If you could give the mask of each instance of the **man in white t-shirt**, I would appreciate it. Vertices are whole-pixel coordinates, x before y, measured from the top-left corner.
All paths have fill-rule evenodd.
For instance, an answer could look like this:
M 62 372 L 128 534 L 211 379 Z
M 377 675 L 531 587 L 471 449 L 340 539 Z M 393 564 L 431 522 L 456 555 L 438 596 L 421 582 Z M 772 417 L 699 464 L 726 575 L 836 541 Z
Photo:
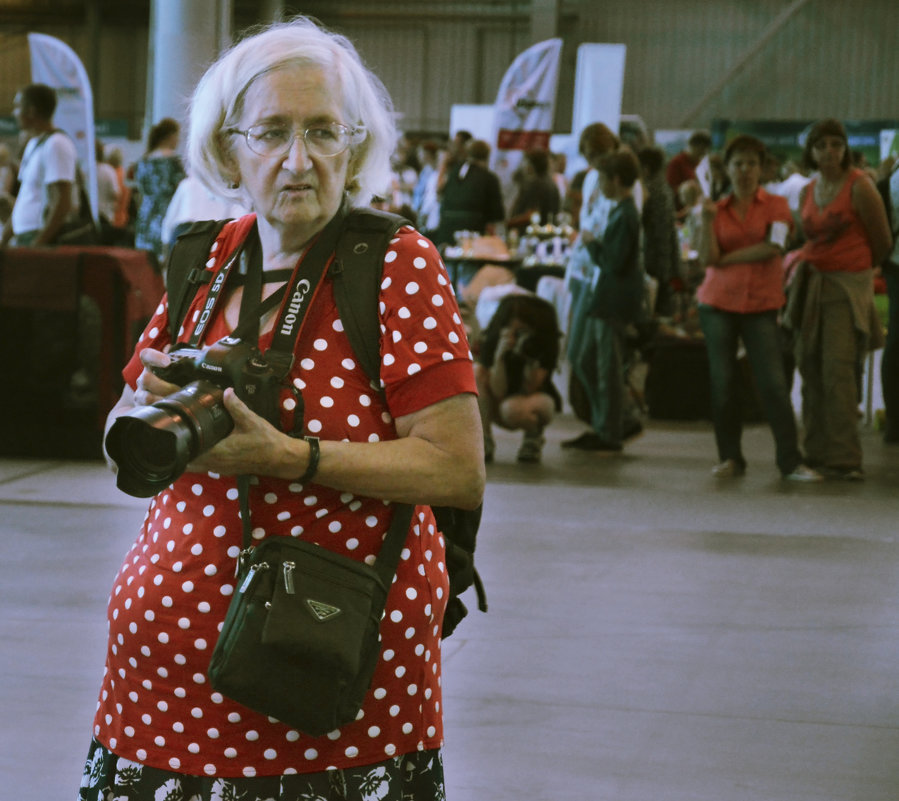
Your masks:
M 21 160 L 19 171 L 20 187 L 11 216 L 4 226 L 0 246 L 4 246 L 11 241 L 17 246 L 38 246 L 51 244 L 75 207 L 73 193 L 75 188 L 77 155 L 74 144 L 67 135 L 55 129 L 52 122 L 57 100 L 56 93 L 51 87 L 41 84 L 30 84 L 15 95 L 13 111 L 20 129 L 30 137 Z

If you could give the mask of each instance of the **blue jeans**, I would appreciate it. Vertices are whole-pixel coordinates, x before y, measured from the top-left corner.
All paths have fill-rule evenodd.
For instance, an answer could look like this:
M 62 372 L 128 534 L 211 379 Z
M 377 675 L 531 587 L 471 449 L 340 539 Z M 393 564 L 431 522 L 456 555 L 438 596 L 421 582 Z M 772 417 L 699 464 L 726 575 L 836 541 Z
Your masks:
M 778 331 L 776 311 L 745 314 L 728 312 L 706 305 L 700 305 L 699 314 L 708 352 L 713 422 L 719 459 L 723 461 L 731 459 L 745 466 L 741 448 L 742 423 L 741 392 L 737 362 L 738 340 L 743 340 L 764 412 L 772 431 L 776 448 L 776 464 L 783 475 L 789 474 L 803 461 L 798 445 L 796 422 L 784 371 Z

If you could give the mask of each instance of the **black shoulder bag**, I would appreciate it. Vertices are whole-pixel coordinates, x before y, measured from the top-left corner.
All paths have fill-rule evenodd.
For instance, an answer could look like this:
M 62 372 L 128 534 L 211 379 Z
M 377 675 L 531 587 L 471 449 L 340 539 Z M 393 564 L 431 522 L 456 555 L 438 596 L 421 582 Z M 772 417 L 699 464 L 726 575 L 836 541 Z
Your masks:
M 399 504 L 373 567 L 293 537 L 269 537 L 254 546 L 249 507 L 249 476 L 239 476 L 238 483 L 244 546 L 238 561 L 236 588 L 208 669 L 211 686 L 224 695 L 260 713 L 266 714 L 313 736 L 321 736 L 355 720 L 367 694 L 380 652 L 379 625 L 411 520 L 412 506 Z M 342 222 L 339 217 L 327 227 L 297 267 L 287 288 L 292 292 L 276 323 L 272 350 L 291 355 L 305 314 L 335 243 Z M 247 271 L 245 297 L 261 289 L 260 265 Z M 252 313 L 242 314 L 238 330 L 244 329 L 245 320 L 255 319 L 257 339 L 259 312 L 274 305 L 270 298 Z

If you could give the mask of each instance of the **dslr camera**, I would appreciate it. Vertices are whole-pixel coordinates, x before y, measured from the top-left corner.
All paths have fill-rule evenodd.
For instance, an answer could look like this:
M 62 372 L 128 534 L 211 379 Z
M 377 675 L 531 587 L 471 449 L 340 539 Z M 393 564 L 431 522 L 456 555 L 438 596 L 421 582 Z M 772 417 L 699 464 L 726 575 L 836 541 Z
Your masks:
M 128 494 L 137 497 L 151 497 L 170 484 L 184 472 L 189 462 L 215 445 L 233 430 L 233 421 L 223 405 L 223 390 L 232 386 L 238 397 L 254 411 L 279 428 L 279 394 L 290 366 L 291 356 L 281 361 L 276 353 L 263 356 L 255 346 L 232 337 L 226 337 L 202 349 L 184 347 L 170 353 L 171 362 L 166 368 L 154 368 L 155 375 L 170 383 L 180 385 L 181 389 L 149 406 L 137 407 L 114 421 L 105 439 L 106 452 L 118 467 L 117 487 Z

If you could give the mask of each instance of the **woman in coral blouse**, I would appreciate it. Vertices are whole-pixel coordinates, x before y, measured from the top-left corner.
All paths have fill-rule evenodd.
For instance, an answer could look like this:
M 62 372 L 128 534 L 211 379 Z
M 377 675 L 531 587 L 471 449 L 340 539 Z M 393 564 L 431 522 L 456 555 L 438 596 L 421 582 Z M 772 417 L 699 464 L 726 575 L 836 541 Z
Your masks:
M 777 316 L 784 302 L 781 256 L 792 226 L 790 211 L 785 199 L 767 193 L 759 184 L 766 146 L 753 136 L 737 136 L 725 150 L 725 165 L 734 191 L 718 202 L 707 200 L 703 207 L 699 254 L 707 272 L 698 293 L 700 319 L 707 346 L 710 370 L 712 411 L 719 461 L 712 472 L 719 479 L 745 474 L 746 462 L 741 449 L 742 419 L 737 354 L 740 339 L 744 344 L 767 420 L 772 430 L 776 447 L 776 465 L 785 479 L 800 481 L 818 481 L 822 476 L 805 465 L 799 449 L 795 418 L 780 352 Z
M 873 302 L 873 266 L 880 264 L 889 252 L 891 235 L 883 203 L 873 182 L 860 170 L 852 167 L 845 127 L 836 119 L 824 119 L 813 126 L 807 138 L 803 157 L 807 165 L 819 173 L 804 189 L 800 197 L 800 215 L 806 242 L 801 251 L 805 273 L 801 320 L 797 320 L 796 358 L 802 381 L 802 417 L 805 435 L 804 446 L 810 462 L 830 476 L 852 480 L 863 479 L 861 446 L 858 428 L 861 378 L 861 367 L 865 352 L 882 344 L 882 333 Z

